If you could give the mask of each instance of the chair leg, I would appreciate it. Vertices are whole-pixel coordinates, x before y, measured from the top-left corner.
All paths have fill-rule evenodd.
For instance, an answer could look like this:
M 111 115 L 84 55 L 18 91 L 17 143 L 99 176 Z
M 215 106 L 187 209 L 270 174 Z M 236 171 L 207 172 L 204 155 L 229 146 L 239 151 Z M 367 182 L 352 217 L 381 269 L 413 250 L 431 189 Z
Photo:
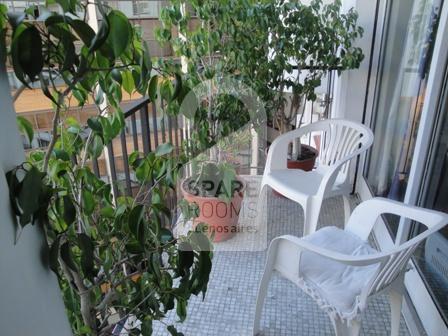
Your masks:
M 303 206 L 304 216 L 304 225 L 303 236 L 306 236 L 310 234 L 315 232 L 317 227 L 322 201 L 311 200 L 310 199 L 306 205 L 307 206 Z
M 357 320 L 353 320 L 348 323 L 345 321 L 338 318 L 332 320 L 336 335 L 337 336 L 359 336 L 361 328 L 361 321 Z
M 345 226 L 346 222 L 347 224 L 349 218 L 351 214 L 351 208 L 349 198 L 345 195 L 343 195 L 342 198 L 343 198 L 344 210 L 344 221 L 345 219 L 344 226 Z
M 274 269 L 274 265 L 276 257 L 278 243 L 273 243 L 269 248 L 267 255 L 266 263 L 263 275 L 258 289 L 256 305 L 255 310 L 255 315 L 253 327 L 253 335 L 258 335 L 260 331 L 260 323 L 262 311 L 268 288 L 269 283 Z
M 267 193 L 265 192 L 266 188 L 268 185 L 264 183 L 263 179 L 260 186 L 260 189 L 258 194 L 258 198 L 256 208 L 256 212 L 255 217 L 256 225 L 259 225 L 263 217 L 265 211 L 267 211 L 265 205 L 264 207 L 264 202 L 267 202 Z
M 389 293 L 389 298 L 391 310 L 391 336 L 398 336 L 399 332 L 401 313 L 403 296 L 401 292 L 395 290 L 391 290 Z

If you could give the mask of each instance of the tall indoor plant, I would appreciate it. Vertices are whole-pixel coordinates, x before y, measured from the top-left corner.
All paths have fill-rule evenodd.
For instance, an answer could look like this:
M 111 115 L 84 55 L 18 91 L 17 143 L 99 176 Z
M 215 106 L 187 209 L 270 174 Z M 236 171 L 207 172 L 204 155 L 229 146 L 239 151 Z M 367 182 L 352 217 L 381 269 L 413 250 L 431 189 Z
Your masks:
M 317 98 L 316 90 L 321 84 L 324 77 L 331 71 L 340 72 L 358 67 L 363 58 L 362 50 L 354 45 L 356 40 L 362 36 L 363 30 L 357 23 L 358 14 L 353 8 L 343 14 L 341 1 L 337 0 L 329 4 L 324 4 L 322 0 L 312 0 L 308 6 L 299 1 L 237 1 L 203 2 L 171 0 L 172 6 L 166 9 L 162 17 L 165 28 L 160 31 L 160 39 L 169 41 L 179 56 L 183 56 L 186 60 L 187 74 L 196 78 L 196 73 L 212 76 L 218 73 L 231 74 L 253 88 L 262 99 L 274 128 L 281 134 L 300 126 L 301 119 L 297 123 L 298 115 L 303 112 L 305 101 L 313 101 Z M 292 158 L 301 157 L 301 147 L 299 141 L 293 148 Z M 173 25 L 179 26 L 181 34 L 175 38 L 168 33 Z M 191 13 L 195 14 L 200 23 L 194 28 L 190 28 Z M 238 108 L 228 114 L 234 117 L 238 116 Z
M 165 193 L 174 186 L 178 160 L 172 153 L 172 145 L 162 144 L 146 157 L 137 152 L 128 157 L 140 189 L 136 197 L 121 197 L 112 194 L 112 184 L 93 174 L 89 165 L 124 128 L 124 117 L 120 107 L 122 90 L 147 94 L 154 99 L 159 81 L 151 72 L 153 68 L 148 48 L 142 40 L 137 27 L 133 27 L 123 13 L 95 2 L 102 22 L 97 33 L 87 24 L 87 6 L 95 6 L 91 2 L 55 0 L 46 2 L 53 7 L 28 7 L 24 13 L 8 13 L 5 5 L 0 4 L 0 46 L 8 51 L 14 74 L 26 86 L 39 81 L 41 90 L 54 106 L 52 136 L 48 149 L 31 151 L 27 161 L 7 174 L 12 208 L 17 220 L 17 239 L 23 227 L 34 223 L 42 230 L 45 247 L 43 254 L 49 266 L 58 276 L 70 322 L 76 335 L 109 335 L 115 330 L 137 323 L 143 335 L 152 335 L 152 321 L 162 319 L 167 312 L 175 308 L 181 322 L 186 318 L 186 307 L 190 296 L 205 292 L 211 267 L 211 255 L 209 241 L 200 233 L 191 233 L 186 237 L 175 239 L 169 230 L 161 226 L 161 218 L 170 214 L 163 202 Z M 66 115 L 73 99 L 81 106 L 93 101 L 98 110 L 98 116 L 89 118 L 86 126 Z M 31 141 L 34 132 L 28 122 L 21 118 L 20 125 Z M 180 334 L 171 324 L 167 330 L 174 335 Z
M 335 71 L 339 74 L 343 71 L 358 68 L 364 56 L 361 49 L 355 45 L 356 40 L 362 36 L 363 30 L 357 23 L 358 14 L 353 8 L 343 14 L 341 1 L 337 0 L 329 4 L 324 4 L 322 0 L 312 0 L 309 5 L 305 5 L 298 1 L 283 1 L 273 2 L 265 9 L 269 16 L 269 54 L 267 58 L 268 75 L 267 84 L 273 95 L 272 99 L 271 114 L 273 125 L 281 134 L 301 126 L 306 101 L 313 101 L 317 99 L 316 90 L 330 71 Z M 308 160 L 298 138 L 292 149 L 291 160 Z M 310 156 L 314 156 L 318 153 L 313 150 L 307 150 Z M 313 167 L 312 163 L 309 168 Z
M 183 60 L 183 84 L 194 90 L 198 87 L 204 88 L 207 93 L 201 97 L 198 108 L 185 115 L 192 123 L 191 136 L 187 144 L 188 152 L 194 159 L 192 165 L 192 174 L 183 181 L 182 188 L 186 200 L 199 206 L 199 215 L 198 220 L 207 223 L 215 241 L 229 239 L 237 230 L 237 224 L 245 183 L 236 173 L 233 165 L 223 159 L 221 141 L 251 121 L 251 113 L 241 99 L 222 88 L 228 79 L 232 82 L 242 82 L 241 73 L 235 63 L 237 54 L 231 60 L 226 47 L 232 45 L 231 38 L 236 36 L 241 29 L 239 25 L 243 22 L 250 23 L 251 17 L 248 10 L 249 2 L 237 1 L 218 1 L 192 2 L 172 1 L 170 6 L 164 9 L 161 15 L 163 26 L 157 33 L 160 43 L 170 43 L 176 55 Z M 190 26 L 192 12 L 195 16 L 195 27 Z M 173 28 L 178 29 L 178 36 L 170 35 Z M 239 37 L 250 43 L 251 39 L 249 35 Z M 252 44 L 255 58 L 257 51 L 256 44 Z M 241 97 L 248 92 L 238 92 Z M 253 19 L 260 20 L 261 16 L 253 17 Z M 197 155 L 206 150 L 206 155 Z M 255 29 L 252 34 L 258 34 Z

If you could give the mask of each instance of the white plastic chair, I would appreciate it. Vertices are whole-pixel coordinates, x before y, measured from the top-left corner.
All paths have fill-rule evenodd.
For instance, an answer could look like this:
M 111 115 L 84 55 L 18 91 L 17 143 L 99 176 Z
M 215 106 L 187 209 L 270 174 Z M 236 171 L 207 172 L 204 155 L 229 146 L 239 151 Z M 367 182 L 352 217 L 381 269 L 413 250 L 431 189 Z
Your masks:
M 368 149 L 373 143 L 373 133 L 368 127 L 352 121 L 340 119 L 330 119 L 310 124 L 284 134 L 275 139 L 270 147 L 260 189 L 260 195 L 263 191 L 263 188 L 268 185 L 284 196 L 300 204 L 304 212 L 304 235 L 310 234 L 316 230 L 321 206 L 323 199 L 342 195 L 344 200 L 344 210 L 346 222 L 350 214 L 350 205 L 347 197 L 351 191 L 349 171 L 350 160 Z M 294 139 L 302 137 L 313 132 L 321 132 L 321 148 L 318 157 L 318 165 L 313 171 L 307 172 L 297 169 L 287 169 L 287 162 L 288 146 Z
M 254 336 L 260 331 L 260 319 L 269 281 L 274 270 L 294 283 L 312 297 L 323 310 L 329 314 L 337 336 L 354 336 L 359 335 L 361 325 L 360 314 L 366 307 L 368 301 L 372 296 L 382 293 L 389 294 L 391 309 L 391 336 L 398 336 L 402 298 L 404 287 L 404 275 L 407 270 L 408 261 L 420 242 L 433 233 L 439 230 L 448 223 L 448 215 L 443 213 L 407 205 L 394 201 L 381 198 L 374 198 L 359 205 L 351 216 L 345 230 L 334 227 L 325 227 L 306 237 L 300 238 L 288 235 L 277 237 L 270 244 L 264 273 L 259 287 L 254 324 Z M 421 223 L 428 228 L 417 236 L 386 251 L 378 251 L 371 247 L 367 240 L 379 216 L 386 213 L 395 214 Z

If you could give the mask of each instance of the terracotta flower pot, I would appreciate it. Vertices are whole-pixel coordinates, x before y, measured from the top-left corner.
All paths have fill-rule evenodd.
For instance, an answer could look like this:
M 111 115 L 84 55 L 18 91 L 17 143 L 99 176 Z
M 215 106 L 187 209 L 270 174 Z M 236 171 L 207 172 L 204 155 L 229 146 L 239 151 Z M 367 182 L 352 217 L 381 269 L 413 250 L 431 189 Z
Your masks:
M 230 203 L 228 203 L 217 197 L 211 197 L 197 196 L 190 193 L 184 188 L 184 183 L 181 183 L 181 190 L 184 197 L 189 203 L 196 203 L 199 208 L 199 216 L 194 219 L 194 226 L 200 223 L 206 223 L 208 227 L 208 232 L 206 233 L 210 236 L 214 234 L 213 242 L 219 242 L 227 240 L 231 238 L 236 234 L 238 230 L 237 226 L 246 184 L 244 181 L 239 179 L 243 186 L 240 191 L 235 193 Z
M 314 167 L 318 152 L 316 149 L 310 146 L 301 144 L 302 148 L 305 147 L 311 152 L 315 155 L 303 160 L 292 160 L 288 159 L 287 162 L 287 168 L 290 169 L 301 169 L 305 171 L 311 171 Z

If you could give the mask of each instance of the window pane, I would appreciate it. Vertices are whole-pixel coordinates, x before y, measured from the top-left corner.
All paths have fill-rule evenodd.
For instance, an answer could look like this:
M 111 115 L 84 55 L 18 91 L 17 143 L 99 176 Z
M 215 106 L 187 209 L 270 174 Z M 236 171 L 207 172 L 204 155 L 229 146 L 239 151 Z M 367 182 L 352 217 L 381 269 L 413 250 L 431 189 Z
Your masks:
M 448 322 L 448 227 L 432 235 L 426 241 L 416 252 L 414 256 L 414 260 L 432 296 L 447 324 Z M 435 127 L 435 145 L 430 157 L 428 170 L 425 174 L 427 180 L 424 186 L 421 205 L 425 207 L 448 213 L 448 108 L 448 89 L 444 99 L 445 106 L 440 112 L 438 127 Z M 412 232 L 411 237 L 420 233 L 423 228 L 418 224 Z
M 376 94 L 374 125 L 375 140 L 371 153 L 367 176 L 367 180 L 375 195 L 386 197 L 397 200 L 403 200 L 407 185 L 421 112 L 423 107 L 427 76 L 437 21 L 437 14 L 439 10 L 439 0 L 401 0 L 391 2 L 383 45 L 381 69 L 377 84 L 378 90 Z M 393 233 L 396 233 L 397 222 L 393 220 L 389 220 Z

